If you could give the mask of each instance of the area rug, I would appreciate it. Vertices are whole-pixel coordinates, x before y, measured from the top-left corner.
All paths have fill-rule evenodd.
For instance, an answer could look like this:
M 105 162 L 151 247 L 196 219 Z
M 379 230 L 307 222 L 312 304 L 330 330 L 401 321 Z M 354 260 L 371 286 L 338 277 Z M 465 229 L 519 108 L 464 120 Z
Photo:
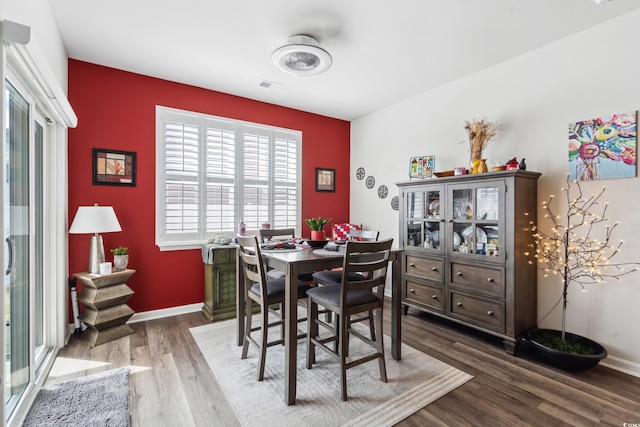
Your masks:
M 284 403 L 284 346 L 272 346 L 267 351 L 264 381 L 257 382 L 257 352 L 255 347 L 250 347 L 248 358 L 241 361 L 241 348 L 236 343 L 236 320 L 230 320 L 189 329 L 197 344 L 235 411 L 240 422 L 246 427 L 275 425 L 282 426 L 391 426 L 469 380 L 472 376 L 403 344 L 401 362 L 391 359 L 390 337 L 385 336 L 386 363 L 388 382 L 384 383 L 379 380 L 378 363 L 374 361 L 349 369 L 347 373 L 348 402 L 341 401 L 338 363 L 321 350 L 316 351 L 316 363 L 310 371 L 305 365 L 306 344 L 304 340 L 299 340 L 297 363 L 297 393 L 296 404 L 289 406 Z M 350 355 L 356 356 L 363 351 L 369 352 L 358 338 L 350 340 Z M 270 336 L 277 336 L 278 329 L 270 332 Z
M 41 388 L 22 426 L 45 427 L 61 426 L 70 427 L 76 426 L 109 427 L 125 427 L 130 425 L 129 402 L 129 368 L 122 368 L 79 378 Z

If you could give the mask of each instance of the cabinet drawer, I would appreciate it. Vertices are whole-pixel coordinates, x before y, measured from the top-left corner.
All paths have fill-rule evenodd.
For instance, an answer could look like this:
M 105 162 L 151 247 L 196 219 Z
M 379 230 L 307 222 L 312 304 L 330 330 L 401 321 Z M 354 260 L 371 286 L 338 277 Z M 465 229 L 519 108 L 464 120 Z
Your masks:
M 492 301 L 461 293 L 454 291 L 450 291 L 450 309 L 451 317 L 457 318 L 486 328 L 494 331 L 503 333 L 505 328 L 504 326 L 505 318 L 505 305 L 503 301 Z
M 213 251 L 213 260 L 214 264 L 220 264 L 235 263 L 236 254 L 236 250 L 233 248 L 226 248 L 222 249 L 217 249 Z
M 422 258 L 411 256 L 406 256 L 405 269 L 406 273 L 441 282 L 443 279 L 443 260 L 439 259 Z
M 405 281 L 405 285 L 404 294 L 407 301 L 421 304 L 427 306 L 440 312 L 444 312 L 444 293 L 441 288 L 429 286 L 409 281 Z
M 470 265 L 459 263 L 451 263 L 451 284 L 462 286 L 475 290 L 480 291 L 497 296 L 504 297 L 505 282 L 504 275 L 504 268 L 494 268 Z

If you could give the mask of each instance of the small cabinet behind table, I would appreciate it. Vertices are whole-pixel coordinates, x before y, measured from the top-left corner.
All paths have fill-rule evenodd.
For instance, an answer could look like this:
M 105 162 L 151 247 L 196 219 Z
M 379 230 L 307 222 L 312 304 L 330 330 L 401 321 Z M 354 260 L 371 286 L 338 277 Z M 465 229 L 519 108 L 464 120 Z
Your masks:
M 214 321 L 236 317 L 236 277 L 237 245 L 230 244 L 228 245 L 207 245 L 204 250 L 208 252 L 207 262 L 204 263 L 204 303 L 202 311 L 209 321 Z

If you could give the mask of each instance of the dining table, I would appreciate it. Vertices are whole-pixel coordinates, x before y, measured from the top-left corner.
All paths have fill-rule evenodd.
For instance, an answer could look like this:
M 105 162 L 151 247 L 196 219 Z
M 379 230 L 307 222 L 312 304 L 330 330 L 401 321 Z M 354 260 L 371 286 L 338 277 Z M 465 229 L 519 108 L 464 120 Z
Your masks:
M 298 335 L 297 326 L 298 313 L 297 309 L 298 293 L 297 282 L 299 274 L 325 270 L 343 266 L 344 258 L 340 252 L 330 253 L 325 250 L 314 249 L 304 245 L 300 245 L 293 249 L 277 250 L 262 250 L 263 260 L 267 267 L 285 272 L 284 335 L 285 361 L 284 386 L 284 400 L 287 405 L 294 405 L 296 400 L 297 356 Z M 391 357 L 396 360 L 401 360 L 401 297 L 403 262 L 402 249 L 392 248 L 389 257 L 391 278 Z M 246 290 L 244 286 L 244 275 L 240 257 L 238 257 L 236 272 L 237 345 L 242 346 L 245 324 L 245 308 Z

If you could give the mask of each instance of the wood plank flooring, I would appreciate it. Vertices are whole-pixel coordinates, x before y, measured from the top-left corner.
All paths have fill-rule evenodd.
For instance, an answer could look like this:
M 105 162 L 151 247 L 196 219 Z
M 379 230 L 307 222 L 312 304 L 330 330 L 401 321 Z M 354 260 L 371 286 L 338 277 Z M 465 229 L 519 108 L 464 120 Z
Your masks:
M 640 423 L 640 379 L 600 366 L 581 373 L 569 373 L 551 368 L 538 361 L 532 352 L 523 347 L 516 358 L 505 353 L 500 340 L 411 309 L 403 319 L 403 342 L 474 376 L 472 380 L 401 422 L 398 426 L 584 426 L 605 425 L 622 427 L 626 423 Z M 135 334 L 92 348 L 74 335 L 66 347 L 60 350 L 58 357 L 109 363 L 108 369 L 132 365 L 134 370 L 131 381 L 132 426 L 239 426 L 234 412 L 190 334 L 189 328 L 209 323 L 200 312 L 184 315 L 132 324 Z M 390 306 L 386 305 L 386 329 L 390 328 L 389 320 Z M 336 406 L 341 402 L 336 395 Z

